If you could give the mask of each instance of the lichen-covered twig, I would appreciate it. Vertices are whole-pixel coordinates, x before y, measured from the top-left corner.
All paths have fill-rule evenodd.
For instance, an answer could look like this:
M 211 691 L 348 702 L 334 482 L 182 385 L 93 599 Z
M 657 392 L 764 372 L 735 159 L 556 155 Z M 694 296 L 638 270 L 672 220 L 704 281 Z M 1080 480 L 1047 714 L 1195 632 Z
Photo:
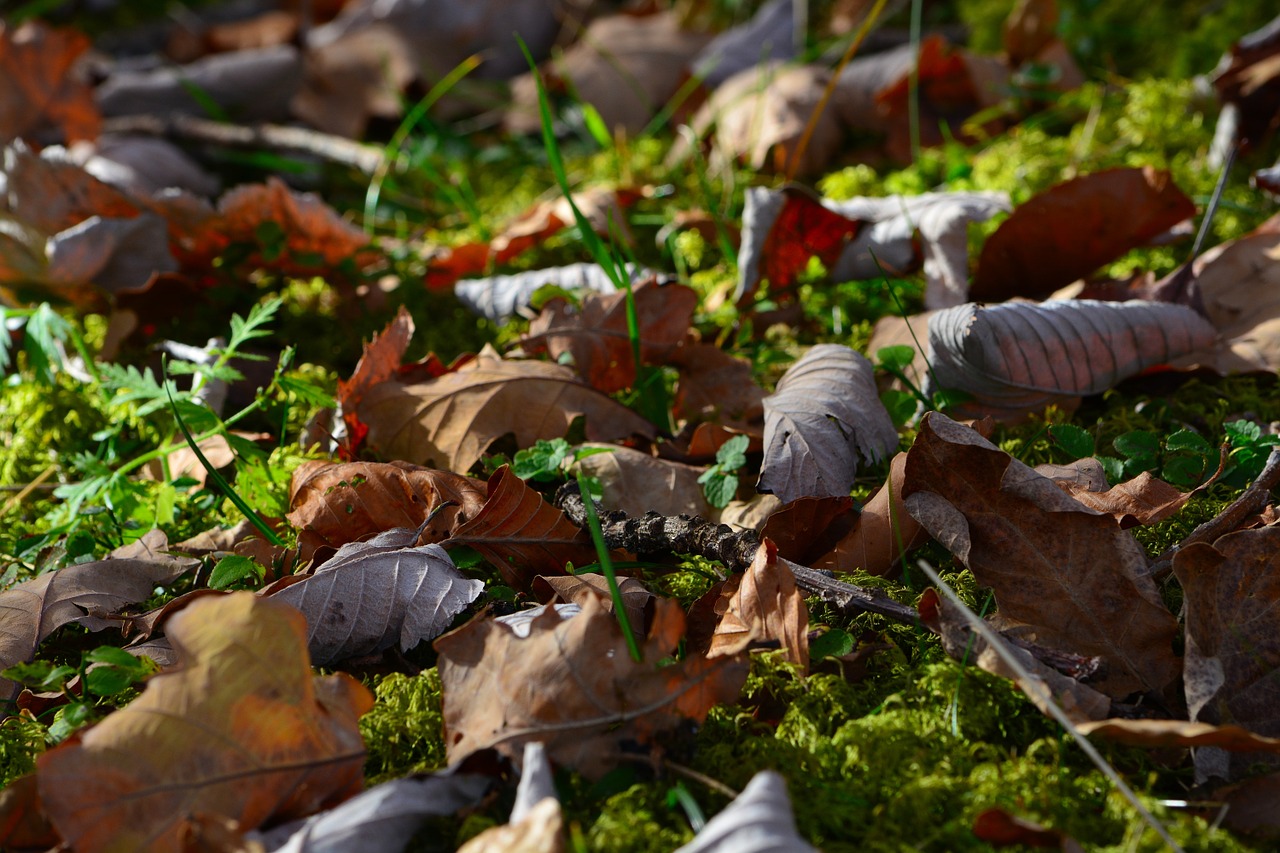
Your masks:
M 652 512 L 637 518 L 618 511 L 604 510 L 596 506 L 607 547 L 633 552 L 643 559 L 661 558 L 673 554 L 691 554 L 720 561 L 731 572 L 740 573 L 750 565 L 760 545 L 760 537 L 752 530 L 738 530 L 689 515 L 665 516 Z M 896 602 L 882 591 L 844 583 L 814 569 L 788 562 L 800 588 L 815 595 L 840 612 L 849 615 L 865 612 L 875 613 L 905 624 L 919 624 L 916 608 Z M 556 503 L 576 525 L 583 526 L 586 518 L 583 500 L 576 483 L 567 483 L 556 495 Z

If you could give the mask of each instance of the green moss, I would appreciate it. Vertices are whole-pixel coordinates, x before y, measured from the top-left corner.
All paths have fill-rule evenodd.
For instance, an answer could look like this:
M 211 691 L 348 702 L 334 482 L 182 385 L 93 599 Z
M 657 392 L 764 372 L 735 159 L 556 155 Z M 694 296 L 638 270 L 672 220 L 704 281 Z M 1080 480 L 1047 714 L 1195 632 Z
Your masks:
M 666 803 L 666 793 L 669 783 L 635 784 L 624 791 L 607 798 L 600 804 L 598 817 L 588 823 L 584 822 L 585 837 L 591 850 L 621 853 L 667 853 L 690 841 L 693 834 L 678 812 Z
M 36 759 L 45 750 L 47 727 L 38 721 L 19 715 L 6 718 L 0 725 L 0 787 L 6 786 L 16 778 L 34 771 Z
M 367 751 L 365 774 L 370 785 L 418 772 L 434 770 L 446 765 L 441 698 L 441 686 L 438 671 L 433 667 L 413 677 L 392 673 L 375 688 L 376 705 L 360 719 L 360 727 Z
M 723 575 L 723 570 L 706 558 L 691 556 L 684 561 L 685 570 L 655 576 L 646 580 L 646 584 L 658 594 L 666 597 L 675 598 L 685 610 L 709 590 L 717 578 Z
M 96 443 L 91 440 L 92 433 L 106 425 L 106 416 L 93 405 L 94 396 L 85 393 L 75 380 L 61 373 L 51 387 L 32 382 L 9 382 L 0 387 L 0 485 L 24 484 L 34 479 L 51 466 L 60 466 L 77 453 L 91 449 Z

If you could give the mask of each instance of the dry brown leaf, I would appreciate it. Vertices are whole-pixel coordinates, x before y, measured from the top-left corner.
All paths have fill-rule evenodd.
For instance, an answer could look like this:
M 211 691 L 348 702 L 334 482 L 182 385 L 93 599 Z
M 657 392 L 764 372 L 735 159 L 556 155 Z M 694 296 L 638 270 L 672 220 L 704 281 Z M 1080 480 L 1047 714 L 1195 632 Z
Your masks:
M 698 833 L 693 841 L 677 849 L 675 853 L 788 853 L 818 853 L 798 832 L 784 777 L 778 771 L 766 770 L 756 773 L 746 787 L 727 807 L 712 818 Z
M 457 853 L 560 853 L 565 849 L 564 832 L 564 819 L 559 801 L 552 797 L 547 797 L 535 805 L 521 820 L 488 829 L 470 839 L 458 849 Z
M 336 548 L 389 528 L 418 528 L 435 510 L 441 509 L 419 539 L 424 543 L 439 543 L 448 538 L 452 530 L 478 514 L 486 498 L 485 482 L 447 472 L 397 462 L 383 463 L 362 462 L 338 464 L 310 461 L 295 468 L 291 489 L 291 511 L 286 518 L 298 531 L 299 560 L 306 563 L 321 547 Z M 456 505 L 440 509 L 448 501 Z
M 1005 22 L 1003 33 L 1003 43 L 1009 65 L 1015 69 L 1040 54 L 1057 36 L 1057 28 L 1059 16 L 1056 0 L 1018 0 Z
M 780 557 L 813 568 L 815 560 L 832 550 L 838 541 L 848 534 L 856 523 L 859 513 L 855 511 L 853 498 L 846 496 L 816 498 L 801 498 L 782 505 L 769 514 L 760 531 L 762 538 L 768 538 L 776 544 Z
M 1239 725 L 1263 737 L 1280 738 L 1280 687 L 1276 675 L 1280 670 L 1280 622 L 1275 605 L 1280 598 L 1280 527 L 1271 527 L 1235 532 L 1219 538 L 1212 544 L 1196 543 L 1181 549 L 1173 558 L 1173 570 L 1184 590 L 1186 614 L 1186 651 L 1184 659 L 1184 681 L 1190 718 L 1198 722 Z M 1198 750 L 1195 757 L 1198 779 L 1214 776 L 1232 781 L 1242 777 L 1258 756 L 1228 756 L 1208 750 Z M 1274 758 L 1266 762 L 1273 765 L 1280 761 Z
M 1104 719 L 1080 725 L 1081 732 L 1087 735 L 1098 735 L 1104 738 L 1129 745 L 1152 748 L 1171 747 L 1206 748 L 1210 747 L 1233 752 L 1265 752 L 1280 755 L 1280 739 L 1263 736 L 1236 725 L 1219 725 L 1181 720 L 1149 719 Z
M 1014 682 L 1043 714 L 1050 715 L 1045 697 L 1046 691 L 1074 724 L 1080 724 L 1109 717 L 1111 700 L 1094 688 L 1053 669 L 1038 660 L 1026 650 L 1005 642 L 1005 651 L 1014 657 L 1032 679 L 1026 680 L 969 625 L 967 620 L 955 605 L 931 588 L 922 597 L 918 607 L 923 624 L 941 637 L 944 648 L 951 657 L 962 662 L 972 661 L 983 670 Z
M 272 820 L 302 817 L 346 799 L 361 789 L 364 750 L 356 721 L 374 702 L 368 690 L 346 675 L 313 678 L 305 647 L 305 618 L 290 607 L 244 592 L 198 601 L 170 621 L 168 635 L 184 662 L 180 669 L 152 677 L 144 694 L 96 725 L 40 756 L 37 766 L 40 797 L 62 840 L 78 851 L 118 850 L 165 851 L 177 849 L 188 818 L 199 813 L 234 818 L 243 831 Z
M 90 38 L 75 30 L 51 28 L 39 21 L 31 20 L 16 26 L 0 22 L 0 76 L 6 81 L 0 96 L 0 139 L 5 141 L 32 136 L 50 125 L 56 126 L 68 143 L 97 138 L 102 121 L 89 84 L 75 73 L 76 60 L 90 47 Z
M 108 618 L 127 606 L 141 602 L 152 596 L 157 585 L 167 584 L 198 565 L 198 561 L 188 558 L 173 558 L 166 554 L 167 541 L 163 533 L 155 529 L 133 544 L 114 552 L 108 559 L 70 566 L 15 584 L 0 593 L 0 670 L 31 660 L 41 642 L 63 625 L 76 622 L 92 632 L 118 626 L 118 622 Z M 0 679 L 0 701 L 11 701 L 18 693 L 18 685 L 6 679 Z
M 1177 678 L 1179 665 L 1172 646 L 1178 627 L 1147 573 L 1147 559 L 1140 545 L 1110 517 L 1087 509 L 1061 492 L 1053 483 L 1004 453 L 973 430 L 934 412 L 927 414 L 907 458 L 903 493 L 908 511 L 974 573 L 979 583 L 993 588 L 1002 617 L 1032 627 L 1037 642 L 1047 647 L 1106 658 L 1110 672 L 1094 686 L 1115 699 L 1137 692 L 1166 693 Z
M 973 827 L 975 837 L 997 848 L 1017 845 L 1029 847 L 1055 848 L 1066 853 L 1083 853 L 1083 847 L 1064 832 L 1048 828 L 1034 822 L 1016 816 L 1000 808 L 987 808 L 975 817 Z
M 1113 515 L 1122 527 L 1153 524 L 1170 517 L 1180 511 L 1195 492 L 1183 492 L 1148 472 L 1143 472 L 1133 479 L 1116 485 L 1105 491 L 1099 491 L 1059 479 L 1054 480 L 1064 491 L 1085 506 Z
M 568 576 L 538 576 L 531 585 L 531 590 L 538 601 L 545 605 L 557 601 L 581 605 L 585 597 L 596 597 L 611 614 L 614 608 L 608 579 L 602 574 L 581 572 Z M 639 638 L 643 636 L 657 597 L 645 587 L 642 582 L 632 577 L 620 577 L 617 582 L 630 626 Z
M 1212 346 L 1217 337 L 1211 325 L 1192 309 L 1169 303 L 1137 302 L 1116 303 L 1081 300 L 1057 300 L 1043 303 L 1015 302 L 986 306 L 971 303 L 935 312 L 929 317 L 929 350 L 932 367 L 924 386 L 927 396 L 940 389 L 963 392 L 971 397 L 949 409 L 964 418 L 990 416 L 1000 420 L 1017 420 L 1052 403 L 1071 410 L 1081 396 L 1099 393 L 1144 370 Z
M 685 514 L 711 519 L 717 512 L 707 501 L 702 486 L 698 481 L 704 470 L 700 467 L 657 458 L 647 453 L 615 445 L 583 444 L 579 450 L 606 450 L 581 458 L 572 469 L 599 479 L 603 490 L 602 504 L 605 509 L 622 511 L 633 517 L 639 517 L 651 510 L 670 516 Z
M 554 198 L 535 204 L 510 223 L 488 244 L 495 263 L 509 263 L 512 259 L 568 226 L 575 224 L 576 219 L 569 201 L 563 194 L 558 193 Z M 595 232 L 606 237 L 618 237 L 628 245 L 633 242 L 624 211 L 644 195 L 646 191 L 624 187 L 599 186 L 572 193 L 573 203 Z
M 1222 59 L 1212 73 L 1211 81 L 1225 107 L 1222 113 L 1236 112 L 1237 128 L 1233 135 L 1240 144 L 1244 153 L 1260 149 L 1275 133 L 1280 112 L 1280 35 L 1272 19 L 1270 23 L 1240 39 Z M 1223 135 L 1220 127 L 1216 137 Z
M 404 37 L 395 27 L 374 24 L 346 34 L 330 42 L 313 46 L 305 53 L 303 82 L 290 103 L 292 113 L 312 126 L 325 132 L 354 139 L 362 138 L 371 118 L 395 119 L 403 114 L 403 92 L 418 76 L 419 71 L 411 50 Z
M 563 437 L 576 416 L 586 416 L 586 437 L 596 441 L 618 440 L 637 435 L 650 439 L 657 433 L 651 424 L 605 395 L 577 381 L 570 368 L 543 362 L 506 360 L 488 347 L 476 357 L 441 377 L 418 382 L 387 380 L 369 389 L 357 403 L 353 414 L 368 427 L 367 447 L 382 456 L 462 472 L 470 471 L 492 442 L 510 432 L 520 448 L 532 446 L 537 440 Z
M 1274 841 L 1280 834 L 1280 823 L 1277 819 L 1280 814 L 1280 773 L 1271 773 L 1219 789 L 1214 792 L 1214 799 L 1224 802 L 1225 815 L 1223 824 L 1234 832 L 1254 838 L 1264 838 Z
M 39 798 L 36 775 L 32 773 L 18 778 L 0 790 L 0 847 L 8 851 L 48 850 L 57 846 L 60 840 L 42 809 L 42 805 Z
M 675 649 L 684 631 L 684 615 L 675 600 L 658 599 L 653 624 L 642 649 L 645 663 L 633 663 L 616 621 L 593 596 L 584 600 L 580 614 L 564 619 L 550 606 L 529 625 L 529 636 L 521 640 L 508 625 L 482 617 L 436 640 L 442 686 L 446 749 L 450 763 L 487 746 L 516 759 L 528 740 L 544 741 L 550 759 L 596 779 L 614 767 L 621 740 L 648 742 L 686 720 L 701 722 L 714 704 L 736 700 L 748 669 L 743 655 L 713 660 L 690 656 L 679 664 L 657 667 L 656 663 Z
M 678 419 L 724 421 L 742 423 L 756 421 L 763 416 L 764 390 L 755 383 L 750 361 L 728 353 L 710 343 L 688 343 L 675 351 L 671 359 L 679 374 L 673 404 L 673 413 Z
M 445 544 L 468 545 L 477 551 L 500 572 L 505 582 L 518 590 L 527 590 L 535 576 L 564 574 L 567 562 L 579 567 L 596 561 L 596 555 L 587 533 L 572 523 L 561 510 L 549 504 L 505 465 L 488 480 L 486 503 L 474 517 L 457 527 Z
M 1175 185 L 1169 173 L 1149 167 L 1105 170 L 1060 183 L 1020 205 L 984 244 L 970 292 L 974 301 L 997 302 L 1016 296 L 1041 298 L 1114 260 L 1195 214 L 1195 204 Z
M 761 544 L 752 562 L 742 574 L 735 574 L 726 581 L 715 608 L 721 618 L 713 634 L 707 656 L 711 658 L 737 654 L 745 650 L 753 643 L 773 641 L 781 644 L 784 659 L 796 665 L 802 673 L 807 673 L 809 664 L 808 609 L 790 569 L 777 558 L 777 547 L 766 538 Z
M 606 295 L 587 294 L 578 309 L 563 299 L 554 299 L 545 306 L 521 340 L 521 349 L 531 355 L 545 352 L 558 363 L 564 363 L 564 356 L 570 356 L 574 367 L 586 383 L 605 393 L 613 393 L 630 387 L 635 383 L 636 373 L 628 327 L 627 294 L 618 292 Z M 675 349 L 684 341 L 698 303 L 698 293 L 691 288 L 653 277 L 633 287 L 634 308 L 640 336 L 640 359 L 645 364 L 666 364 Z
M 850 347 L 837 344 L 818 344 L 790 366 L 777 384 L 775 393 L 764 399 L 765 422 L 764 453 L 757 490 L 775 494 L 785 502 L 802 497 L 847 496 L 852 491 L 859 463 L 875 464 L 898 447 L 898 432 L 879 398 L 871 362 Z

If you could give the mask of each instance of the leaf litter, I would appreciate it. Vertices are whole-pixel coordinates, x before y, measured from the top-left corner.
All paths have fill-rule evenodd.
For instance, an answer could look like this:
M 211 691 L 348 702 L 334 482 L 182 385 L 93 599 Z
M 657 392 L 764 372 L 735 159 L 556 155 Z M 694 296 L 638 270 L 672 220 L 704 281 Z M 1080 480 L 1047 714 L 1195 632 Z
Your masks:
M 129 651 L 152 656 L 164 669 L 41 757 L 3 793 L 5 845 L 182 850 L 191 838 L 310 851 L 363 842 L 398 848 L 432 815 L 453 819 L 518 766 L 522 780 L 509 825 L 476 835 L 465 849 L 503 849 L 518 837 L 555 850 L 583 810 L 551 767 L 595 782 L 630 768 L 633 798 L 663 784 L 675 805 L 688 821 L 662 850 L 835 849 L 870 825 L 869 804 L 894 815 L 932 764 L 906 753 L 878 766 L 870 753 L 930 736 L 945 749 L 965 739 L 916 714 L 911 688 L 865 708 L 859 681 L 939 663 L 943 651 L 996 677 L 961 676 L 954 689 L 1004 697 L 997 728 L 1052 731 L 1020 708 L 1054 699 L 1093 737 L 1190 752 L 1198 789 L 1239 809 L 1227 823 L 1249 834 L 1273 834 L 1275 731 L 1268 650 L 1275 593 L 1265 584 L 1274 509 L 1223 516 L 1148 557 L 1142 528 L 1176 522 L 1242 471 L 1269 473 L 1261 426 L 1246 457 L 1237 431 L 1218 468 L 1183 488 L 1172 465 L 1128 474 L 1138 457 L 1032 468 L 1015 453 L 1073 458 L 1050 426 L 1126 382 L 1168 382 L 1172 368 L 1273 372 L 1269 283 L 1275 230 L 1269 221 L 1193 258 L 1190 289 L 1084 281 L 1077 289 L 1149 297 L 1117 303 L 1065 298 L 1062 289 L 1176 236 L 1198 207 L 1164 163 L 1064 173 L 1035 191 L 970 181 L 957 161 L 922 184 L 828 197 L 783 179 L 841 169 L 847 143 L 913 166 L 911 181 L 967 143 L 983 144 L 1083 78 L 1063 43 L 1054 3 L 1022 2 L 1004 29 L 1004 56 L 984 55 L 935 35 L 847 63 L 792 64 L 796 21 L 776 2 L 719 36 L 672 11 L 592 18 L 549 53 L 560 22 L 540 4 L 511 4 L 542 72 L 515 78 L 504 124 L 539 128 L 537 79 L 574 104 L 560 117 L 610 152 L 623 175 L 572 193 L 588 229 L 577 233 L 570 198 L 545 196 L 459 238 L 356 227 L 325 201 L 274 176 L 225 191 L 187 171 L 188 190 L 166 189 L 114 160 L 45 143 L 99 143 L 103 115 L 155 120 L 179 142 L 213 132 L 182 115 L 196 104 L 253 119 L 309 121 L 320 137 L 259 124 L 260 142 L 342 163 L 383 163 L 391 182 L 372 212 L 403 202 L 404 155 L 333 136 L 375 131 L 474 47 L 491 48 L 476 78 L 513 78 L 525 68 L 496 4 L 480 3 L 465 27 L 452 12 L 425 29 L 403 3 L 321 4 L 311 30 L 291 12 L 169 43 L 196 92 L 171 67 L 143 74 L 105 54 L 91 79 L 77 65 L 88 40 L 35 22 L 0 31 L 0 59 L 16 82 L 0 109 L 5 149 L 0 291 L 13 315 L 3 356 L 11 365 L 92 382 L 95 371 L 65 354 L 87 346 L 23 307 L 54 299 L 145 342 L 166 305 L 214 305 L 229 280 L 301 291 L 308 277 L 333 319 L 325 337 L 350 336 L 341 321 L 406 301 L 407 282 L 475 312 L 507 349 L 441 347 L 431 311 L 403 307 L 337 380 L 339 409 L 307 433 L 340 456 L 277 463 L 209 415 L 244 492 L 276 476 L 279 548 L 219 530 L 191 543 L 204 563 L 175 555 L 158 530 L 102 560 L 83 517 L 13 562 L 33 576 L 8 584 L 8 666 L 67 649 L 68 626 L 141 632 Z M 313 677 L 311 666 L 436 672 L 412 680 L 451 769 L 360 790 L 369 692 L 345 675 Z M 1015 812 L 972 776 L 961 787 L 983 797 L 938 799 L 948 849 L 980 839 L 1074 847 L 1074 833 L 1118 839 L 1041 802 L 1031 781 Z M 146 516 L 126 477 L 87 478 L 130 462 L 81 452 L 76 476 L 126 538 L 173 523 L 183 481 L 162 466 Z M 1266 144 L 1271 51 L 1265 32 L 1239 43 L 1216 77 L 1225 103 L 1245 111 L 1242 151 Z M 904 557 L 924 547 L 980 603 L 983 588 L 1018 668 L 969 631 L 966 618 L 916 579 Z M 581 491 L 519 477 L 520 455 L 550 440 L 564 443 L 551 482 L 571 471 L 601 480 L 601 546 L 592 545 Z M 9 671 L 10 726 L 37 725 L 41 707 L 65 716 L 72 696 L 21 688 L 22 667 Z M 869 302 L 885 279 L 921 285 L 906 309 L 869 311 L 847 347 L 841 312 Z M 476 215 L 467 171 L 429 178 L 455 209 L 424 201 L 441 223 Z M 632 180 L 629 148 L 694 167 L 667 186 Z M 718 207 L 709 186 L 742 165 L 778 176 Z M 224 561 L 248 555 L 271 586 L 223 594 Z M 646 149 L 654 116 L 691 124 L 668 153 Z M 593 232 L 612 241 L 616 256 L 554 267 Z M 291 374 L 270 386 L 295 405 L 329 396 Z M 475 79 L 447 94 L 435 116 L 465 116 Z M 900 365 L 876 346 L 881 335 L 910 346 L 916 363 Z M 1211 450 L 1226 411 L 1190 424 Z M 894 792 L 842 795 L 882 773 Z M 740 253 L 704 265 L 702 255 L 723 252 L 741 226 Z M 644 245 L 656 217 L 666 223 L 658 256 Z M 707 211 L 685 223 L 664 198 Z M 828 330 L 815 333 L 817 304 L 834 306 Z M 708 822 L 698 811 L 704 795 L 726 807 Z M 929 846 L 901 819 L 899 842 Z M 805 741 L 837 750 L 818 762 Z

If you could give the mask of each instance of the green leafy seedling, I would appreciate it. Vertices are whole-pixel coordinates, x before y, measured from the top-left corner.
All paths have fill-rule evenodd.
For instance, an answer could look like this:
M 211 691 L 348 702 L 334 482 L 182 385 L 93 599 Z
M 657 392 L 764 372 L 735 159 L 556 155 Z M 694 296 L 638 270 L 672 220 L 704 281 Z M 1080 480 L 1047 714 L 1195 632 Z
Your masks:
M 1224 478 L 1228 485 L 1241 487 L 1255 479 L 1261 472 L 1271 452 L 1272 448 L 1280 444 L 1280 436 L 1265 434 L 1259 424 L 1246 420 L 1237 420 L 1223 425 L 1224 432 L 1232 447 L 1229 457 L 1229 469 Z
M 738 471 L 746 464 L 745 452 L 750 440 L 746 435 L 738 435 L 729 439 L 717 450 L 716 461 L 699 477 L 698 482 L 703 485 L 704 494 L 711 505 L 722 509 L 732 500 L 737 491 L 739 483 Z
M 82 652 L 78 667 L 37 659 L 7 668 L 0 675 L 27 687 L 44 692 L 61 692 L 68 702 L 59 707 L 48 730 L 48 740 L 57 743 L 116 704 L 112 700 L 158 671 L 156 664 L 148 658 L 135 656 L 118 647 L 104 646 Z M 79 678 L 78 689 L 73 683 Z
M 602 453 L 613 452 L 610 448 L 600 447 L 574 448 L 563 438 L 548 440 L 538 440 L 534 446 L 517 451 L 512 460 L 512 472 L 525 481 L 548 483 L 565 480 L 568 476 L 568 469 L 579 460 Z M 599 498 L 600 494 L 599 481 L 595 478 L 588 478 L 594 497 Z
M 1053 424 L 1048 429 L 1052 441 L 1068 455 L 1072 461 L 1094 456 L 1096 448 L 1094 438 L 1087 430 L 1072 424 Z
M 239 555 L 230 555 L 221 559 L 214 567 L 208 579 L 208 588 L 220 590 L 237 588 L 256 589 L 265 577 L 265 569 L 253 559 Z

